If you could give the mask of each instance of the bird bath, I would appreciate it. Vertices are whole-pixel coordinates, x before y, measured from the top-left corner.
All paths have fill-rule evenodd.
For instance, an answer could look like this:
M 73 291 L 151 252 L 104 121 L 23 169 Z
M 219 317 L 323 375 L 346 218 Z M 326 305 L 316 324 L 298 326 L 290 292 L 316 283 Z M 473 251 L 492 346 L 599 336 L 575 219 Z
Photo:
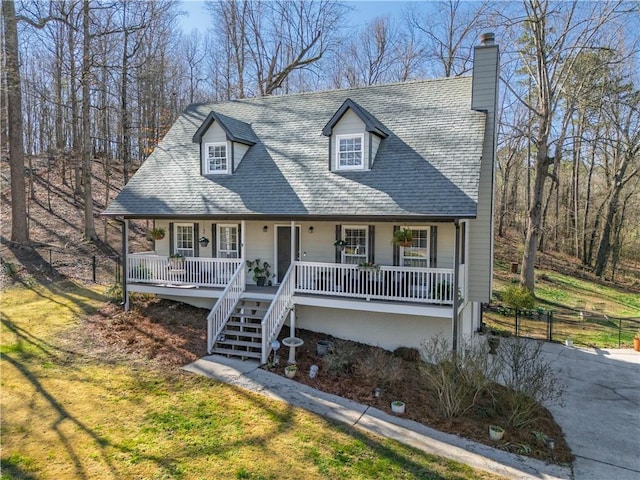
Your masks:
M 295 349 L 303 345 L 304 341 L 300 338 L 296 337 L 287 337 L 282 340 L 282 342 L 285 346 L 289 347 L 289 353 L 288 364 L 292 364 L 296 363 L 295 358 Z

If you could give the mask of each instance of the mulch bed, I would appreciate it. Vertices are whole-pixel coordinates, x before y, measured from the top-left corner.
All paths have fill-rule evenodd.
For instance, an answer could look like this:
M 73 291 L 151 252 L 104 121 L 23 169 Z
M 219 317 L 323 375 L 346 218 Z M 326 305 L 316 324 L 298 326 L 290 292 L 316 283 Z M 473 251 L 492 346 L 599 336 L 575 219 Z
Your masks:
M 451 433 L 502 449 L 558 464 L 571 464 L 573 457 L 560 428 L 546 409 L 541 412 L 541 420 L 529 427 L 518 430 L 508 429 L 500 442 L 489 441 L 487 430 L 490 424 L 507 425 L 506 418 L 500 417 L 488 396 L 483 397 L 469 414 L 461 418 L 445 419 L 438 415 L 437 399 L 421 375 L 416 362 L 401 360 L 402 371 L 393 384 L 382 389 L 378 398 L 374 394 L 375 384 L 352 372 L 339 375 L 331 375 L 325 369 L 322 358 L 316 353 L 316 342 L 329 339 L 326 335 L 298 329 L 296 335 L 304 340 L 304 345 L 296 350 L 296 361 L 299 369 L 294 380 L 318 389 L 391 413 L 390 401 L 401 400 L 407 405 L 404 417 L 443 431 Z M 136 301 L 131 312 L 123 312 L 119 306 L 110 304 L 87 318 L 82 327 L 83 334 L 99 350 L 136 357 L 164 369 L 171 368 L 175 370 L 206 355 L 206 316 L 208 311 L 172 301 L 147 298 Z M 283 377 L 289 349 L 283 345 L 278 353 L 281 359 L 278 366 L 267 365 L 263 367 Z M 361 356 L 371 357 L 376 347 L 350 342 Z M 553 451 L 540 439 L 544 436 L 555 439 L 555 447 Z M 319 367 L 318 375 L 312 379 L 308 375 L 312 364 Z M 289 336 L 289 328 L 285 326 L 279 339 Z

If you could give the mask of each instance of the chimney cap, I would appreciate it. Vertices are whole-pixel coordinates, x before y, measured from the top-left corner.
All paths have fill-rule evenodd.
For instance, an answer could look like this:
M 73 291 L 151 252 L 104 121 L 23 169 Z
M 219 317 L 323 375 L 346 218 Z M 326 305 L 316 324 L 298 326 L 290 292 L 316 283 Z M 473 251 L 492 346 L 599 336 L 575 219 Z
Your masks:
M 495 34 L 492 32 L 488 32 L 481 34 L 480 39 L 481 45 L 485 46 L 486 45 L 493 45 L 495 42 Z

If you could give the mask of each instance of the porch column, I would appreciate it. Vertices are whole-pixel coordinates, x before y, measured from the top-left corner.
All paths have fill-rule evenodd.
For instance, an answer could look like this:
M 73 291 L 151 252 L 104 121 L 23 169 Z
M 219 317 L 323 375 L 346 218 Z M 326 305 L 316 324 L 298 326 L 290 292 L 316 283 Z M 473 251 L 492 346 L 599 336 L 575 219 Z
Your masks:
M 246 227 L 246 221 L 242 219 L 241 224 L 241 228 L 240 249 L 240 258 L 241 260 L 245 260 L 245 249 Z
M 458 312 L 459 304 L 458 296 L 459 280 L 460 256 L 460 225 L 457 219 L 454 221 L 455 227 L 454 254 L 453 290 L 452 315 L 452 332 L 453 336 L 452 341 L 452 346 L 454 354 L 456 354 L 458 349 L 458 344 L 459 316 Z
M 291 260 L 291 264 L 293 264 L 296 260 L 296 232 L 295 221 L 292 221 L 291 224 L 291 257 L 290 255 Z

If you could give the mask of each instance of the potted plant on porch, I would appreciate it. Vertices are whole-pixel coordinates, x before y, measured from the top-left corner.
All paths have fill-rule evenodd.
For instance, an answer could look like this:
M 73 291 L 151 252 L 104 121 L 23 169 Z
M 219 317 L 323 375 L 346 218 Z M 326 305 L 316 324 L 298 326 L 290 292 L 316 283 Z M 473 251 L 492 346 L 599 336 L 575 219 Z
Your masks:
M 413 232 L 408 228 L 404 227 L 397 230 L 393 233 L 393 241 L 394 245 L 405 247 L 411 247 L 413 240 Z
M 207 237 L 203 236 L 201 238 L 200 236 L 199 242 L 200 246 L 204 247 L 208 246 L 209 242 L 209 240 Z
M 274 276 L 271 272 L 271 266 L 268 262 L 264 261 L 264 262 L 259 259 L 256 259 L 251 261 L 247 261 L 248 272 L 253 272 L 253 279 L 258 286 L 264 286 L 266 283 L 266 281 Z
M 182 269 L 184 265 L 184 257 L 185 256 L 180 253 L 174 253 L 169 255 L 169 266 L 174 269 Z

